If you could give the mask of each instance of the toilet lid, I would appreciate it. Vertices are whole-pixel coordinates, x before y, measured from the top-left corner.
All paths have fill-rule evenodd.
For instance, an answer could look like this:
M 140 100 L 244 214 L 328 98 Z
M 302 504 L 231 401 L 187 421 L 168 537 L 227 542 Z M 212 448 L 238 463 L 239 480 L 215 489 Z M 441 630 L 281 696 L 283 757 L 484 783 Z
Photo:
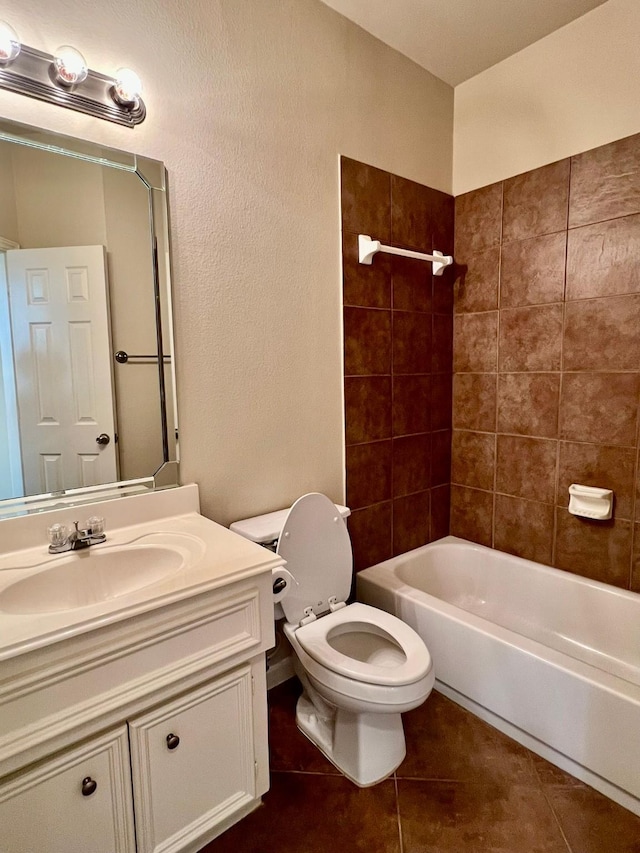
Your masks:
M 350 538 L 345 523 L 335 505 L 324 494 L 310 493 L 299 498 L 290 509 L 278 540 L 277 553 L 286 560 L 286 567 L 295 579 L 288 592 L 280 602 L 288 622 L 297 625 L 305 616 L 304 610 L 310 607 L 317 616 L 329 610 L 329 600 L 332 596 L 339 602 L 345 602 L 350 592 L 352 575 L 352 554 Z

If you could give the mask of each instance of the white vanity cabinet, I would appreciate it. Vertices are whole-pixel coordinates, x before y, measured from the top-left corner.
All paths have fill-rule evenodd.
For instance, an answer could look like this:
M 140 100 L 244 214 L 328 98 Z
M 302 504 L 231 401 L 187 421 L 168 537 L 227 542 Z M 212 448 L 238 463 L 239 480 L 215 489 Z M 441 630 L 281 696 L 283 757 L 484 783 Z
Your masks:
M 0 853 L 36 853 L 40 851 L 64 851 L 70 853 L 130 853 L 135 850 L 127 732 L 126 725 L 68 751 L 12 778 L 0 785 Z
M 164 607 L 158 608 L 0 663 L 0 853 L 193 853 L 257 806 L 268 785 L 267 711 L 264 653 L 274 642 L 270 570 Z

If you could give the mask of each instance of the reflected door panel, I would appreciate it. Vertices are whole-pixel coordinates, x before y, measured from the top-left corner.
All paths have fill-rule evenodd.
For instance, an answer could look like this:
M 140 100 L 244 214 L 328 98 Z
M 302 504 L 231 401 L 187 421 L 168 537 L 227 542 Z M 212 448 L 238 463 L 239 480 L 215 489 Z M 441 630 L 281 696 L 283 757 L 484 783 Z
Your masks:
M 26 494 L 35 494 L 111 482 L 118 480 L 106 269 L 104 246 L 84 246 L 13 250 L 6 253 L 21 443 L 23 450 L 23 470 Z M 110 442 L 100 444 L 95 440 L 104 433 Z

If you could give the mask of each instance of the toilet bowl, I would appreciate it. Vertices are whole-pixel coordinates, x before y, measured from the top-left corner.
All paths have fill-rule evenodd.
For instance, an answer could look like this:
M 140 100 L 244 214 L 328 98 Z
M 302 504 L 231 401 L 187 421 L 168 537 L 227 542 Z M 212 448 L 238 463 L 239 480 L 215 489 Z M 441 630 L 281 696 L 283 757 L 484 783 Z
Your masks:
M 296 709 L 297 726 L 346 777 L 360 787 L 373 785 L 387 777 L 400 765 L 406 753 L 401 714 L 423 704 L 435 683 L 432 661 L 424 642 L 414 630 L 393 615 L 361 603 L 346 604 L 352 581 L 352 549 L 345 523 L 336 506 L 325 495 L 314 493 L 299 498 L 289 510 L 278 538 L 277 553 L 284 558 L 294 581 L 280 602 L 286 619 L 284 631 L 295 653 L 294 668 L 304 688 Z
M 361 788 L 373 785 L 389 776 L 405 758 L 406 750 L 401 714 L 419 706 L 426 700 L 433 686 L 434 674 L 430 656 L 420 637 L 408 626 L 389 614 L 384 614 L 387 630 L 377 624 L 377 617 L 383 612 L 367 605 L 354 603 L 303 626 L 285 624 L 284 631 L 296 654 L 295 669 L 304 689 L 295 709 L 297 726 L 344 775 Z M 311 634 L 311 629 L 324 628 L 324 622 L 332 623 L 328 630 Z
M 415 631 L 392 615 L 365 604 L 355 603 L 301 627 L 285 623 L 284 631 L 310 679 L 339 702 L 354 709 L 365 709 L 382 713 L 402 713 L 415 707 L 427 698 L 433 683 L 433 668 L 424 643 Z

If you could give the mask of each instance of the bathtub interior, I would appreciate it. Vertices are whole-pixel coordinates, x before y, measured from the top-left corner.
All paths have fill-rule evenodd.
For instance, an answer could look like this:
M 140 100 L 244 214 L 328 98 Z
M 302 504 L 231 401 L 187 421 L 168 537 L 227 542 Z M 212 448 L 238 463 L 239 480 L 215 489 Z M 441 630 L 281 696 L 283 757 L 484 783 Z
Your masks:
M 640 595 L 515 557 L 452 537 L 448 537 L 380 565 L 392 571 L 401 583 L 481 618 L 640 686 Z

